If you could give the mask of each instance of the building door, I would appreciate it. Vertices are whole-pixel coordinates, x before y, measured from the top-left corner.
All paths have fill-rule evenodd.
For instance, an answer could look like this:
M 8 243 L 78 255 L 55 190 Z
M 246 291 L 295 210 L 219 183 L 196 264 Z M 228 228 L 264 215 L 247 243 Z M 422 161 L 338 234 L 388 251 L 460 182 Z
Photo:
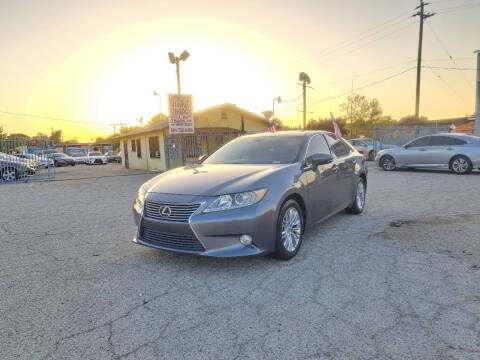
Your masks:
M 170 136 L 166 137 L 166 150 L 167 156 L 168 162 L 167 160 L 168 169 L 172 169 L 183 165 L 183 156 L 181 151 L 180 140 L 181 142 L 180 136 Z
M 128 142 L 126 139 L 124 142 L 124 159 L 125 165 L 124 163 L 125 168 L 129 168 L 128 151 Z

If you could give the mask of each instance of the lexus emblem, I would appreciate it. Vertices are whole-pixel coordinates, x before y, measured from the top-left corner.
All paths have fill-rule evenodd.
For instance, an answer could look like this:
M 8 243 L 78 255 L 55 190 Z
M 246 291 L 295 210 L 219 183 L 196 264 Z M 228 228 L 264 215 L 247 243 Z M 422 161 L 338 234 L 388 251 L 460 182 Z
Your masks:
M 170 207 L 168 206 L 162 206 L 159 208 L 159 212 L 161 216 L 166 217 L 170 217 L 170 216 L 172 212 Z

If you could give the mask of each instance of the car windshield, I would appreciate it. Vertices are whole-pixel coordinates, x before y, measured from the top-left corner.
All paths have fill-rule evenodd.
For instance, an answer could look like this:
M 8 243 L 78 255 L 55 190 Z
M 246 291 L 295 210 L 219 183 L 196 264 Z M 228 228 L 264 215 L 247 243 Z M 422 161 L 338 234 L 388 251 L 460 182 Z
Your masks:
M 62 158 L 66 157 L 66 155 L 62 153 L 58 153 L 53 155 L 58 158 Z
M 267 136 L 244 137 L 235 140 L 222 147 L 205 160 L 205 164 L 279 164 L 292 163 L 297 161 L 301 148 L 304 142 L 304 136 L 297 135 L 297 136 Z
M 75 157 L 80 157 L 84 156 L 84 154 L 78 153 L 74 153 L 70 156 Z
M 99 156 L 103 155 L 99 152 L 92 152 L 88 154 L 90 155 L 88 156 Z

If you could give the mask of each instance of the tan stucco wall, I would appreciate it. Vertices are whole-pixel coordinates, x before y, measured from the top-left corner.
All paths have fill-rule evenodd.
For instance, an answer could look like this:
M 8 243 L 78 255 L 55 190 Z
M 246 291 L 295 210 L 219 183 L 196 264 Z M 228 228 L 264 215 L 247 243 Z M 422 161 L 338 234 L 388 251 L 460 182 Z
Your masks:
M 148 133 L 130 136 L 126 138 L 128 149 L 129 168 L 134 169 L 144 169 L 158 171 L 166 171 L 164 139 L 165 130 Z M 148 138 L 153 136 L 158 136 L 159 138 L 160 158 L 151 158 L 149 150 L 149 142 Z M 132 151 L 131 141 L 140 139 L 141 147 L 141 158 L 138 158 L 137 151 Z M 125 167 L 124 150 L 124 143 L 125 139 L 121 139 L 122 158 L 122 162 Z
M 244 130 L 247 132 L 254 132 L 263 131 L 268 128 L 268 124 L 264 121 L 248 115 L 243 115 L 231 108 L 219 108 L 200 115 L 195 115 L 194 124 L 196 128 L 213 127 L 228 127 L 241 130 L 242 116 L 244 119 Z M 226 112 L 226 119 L 222 119 L 222 112 Z

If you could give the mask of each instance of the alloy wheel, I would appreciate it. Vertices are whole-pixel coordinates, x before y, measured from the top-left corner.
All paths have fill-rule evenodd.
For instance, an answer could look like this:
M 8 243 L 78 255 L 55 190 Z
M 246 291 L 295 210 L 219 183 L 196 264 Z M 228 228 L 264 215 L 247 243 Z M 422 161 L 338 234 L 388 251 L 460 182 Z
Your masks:
M 12 181 L 16 179 L 16 174 L 14 169 L 12 168 L 7 168 L 3 170 L 2 175 L 2 180 L 5 181 Z
M 469 167 L 469 163 L 468 162 L 465 158 L 461 157 L 457 157 L 452 163 L 452 168 L 455 173 L 463 173 L 467 171 Z
M 281 237 L 284 248 L 289 252 L 294 252 L 298 246 L 300 242 L 301 236 L 301 221 L 299 212 L 293 207 L 288 208 L 283 217 L 282 222 Z
M 356 204 L 359 210 L 362 210 L 365 204 L 365 186 L 363 181 L 359 181 L 358 186 L 357 184 L 356 200 L 355 198 Z
M 382 165 L 383 169 L 388 170 L 386 171 L 391 171 L 395 169 L 395 162 L 393 158 L 389 156 L 388 156 L 382 159 Z

